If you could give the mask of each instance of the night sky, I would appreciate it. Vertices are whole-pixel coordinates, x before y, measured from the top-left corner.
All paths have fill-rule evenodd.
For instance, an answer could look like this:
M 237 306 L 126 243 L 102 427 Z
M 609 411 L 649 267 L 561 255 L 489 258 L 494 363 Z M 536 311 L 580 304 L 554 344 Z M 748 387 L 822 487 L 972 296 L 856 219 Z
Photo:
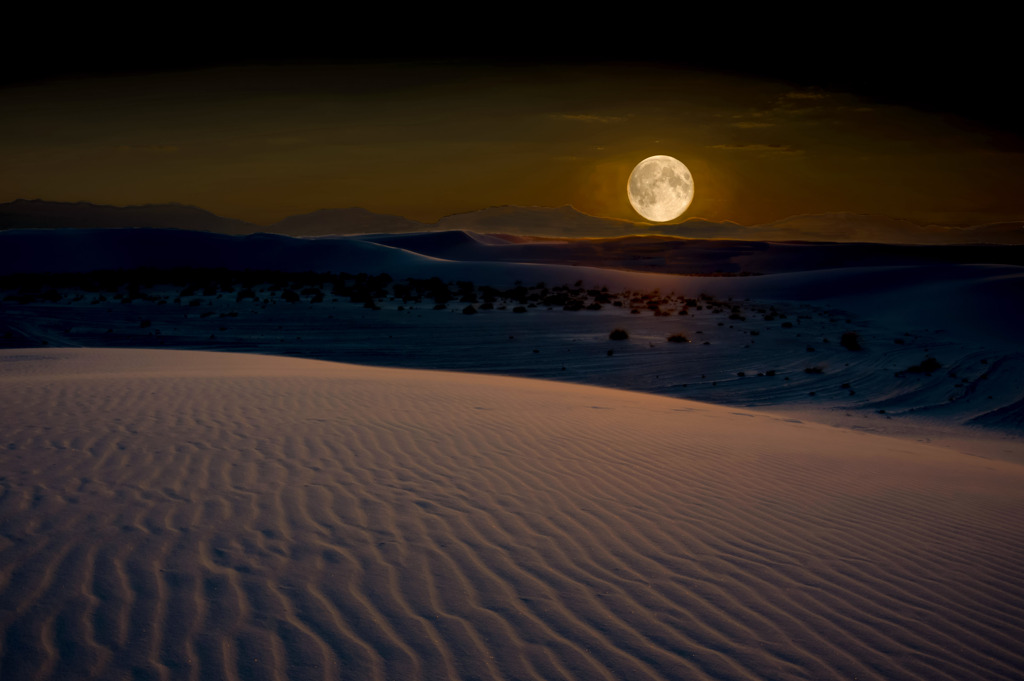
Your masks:
M 632 166 L 650 154 L 671 154 L 688 165 L 695 177 L 696 197 L 684 216 L 758 224 L 800 214 L 845 211 L 885 215 L 925 224 L 970 225 L 1024 219 L 1024 127 L 1009 103 L 1018 59 L 1004 22 L 991 18 L 894 25 L 867 18 L 839 25 L 822 23 L 810 34 L 782 18 L 730 27 L 721 16 L 669 36 L 641 35 L 637 19 L 564 26 L 520 18 L 504 24 L 453 28 L 437 17 L 412 17 L 388 30 L 383 14 L 351 16 L 343 27 L 288 16 L 259 35 L 240 23 L 233 31 L 180 17 L 157 30 L 141 25 L 126 33 L 93 16 L 86 31 L 72 17 L 41 32 L 38 52 L 6 45 L 0 92 L 0 203 L 20 198 L 112 204 L 182 203 L 262 224 L 322 208 L 357 206 L 425 221 L 493 205 L 572 206 L 591 215 L 637 220 L 623 189 Z

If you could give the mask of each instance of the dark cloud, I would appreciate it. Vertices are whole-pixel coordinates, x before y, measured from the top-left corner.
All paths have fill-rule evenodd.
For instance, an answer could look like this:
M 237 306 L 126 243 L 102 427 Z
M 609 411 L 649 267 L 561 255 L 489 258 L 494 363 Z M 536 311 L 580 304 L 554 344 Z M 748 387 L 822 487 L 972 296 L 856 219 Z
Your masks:
M 771 144 L 761 144 L 753 143 L 751 144 L 723 144 L 713 145 L 707 148 L 728 151 L 753 152 L 761 153 L 784 154 L 795 154 L 802 153 L 802 150 L 793 148 L 787 145 Z

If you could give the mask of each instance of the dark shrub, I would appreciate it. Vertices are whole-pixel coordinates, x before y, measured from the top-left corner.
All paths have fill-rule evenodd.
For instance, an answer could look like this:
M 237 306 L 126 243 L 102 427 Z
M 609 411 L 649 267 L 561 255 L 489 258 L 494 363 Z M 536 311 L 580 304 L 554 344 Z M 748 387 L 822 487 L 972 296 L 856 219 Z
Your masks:
M 472 305 L 467 305 L 463 310 L 463 315 L 470 315 L 477 314 L 477 309 Z
M 909 366 L 905 373 L 924 373 L 929 374 L 941 368 L 941 364 L 933 357 L 928 357 L 919 364 L 910 367 Z
M 610 340 L 625 340 L 629 338 L 628 332 L 625 330 L 620 328 L 616 328 L 611 332 L 609 336 Z
M 860 345 L 858 334 L 856 332 L 848 331 L 842 334 L 840 342 L 841 345 L 848 350 L 853 351 L 859 351 L 864 348 Z
M 686 336 L 682 334 L 674 334 L 667 337 L 667 341 L 675 343 L 686 343 L 690 342 Z
M 804 368 L 804 372 L 808 374 L 824 374 L 824 369 L 820 366 L 814 366 L 810 367 Z
M 526 307 L 522 306 L 517 306 L 513 308 L 513 312 L 516 313 L 526 313 L 527 309 Z

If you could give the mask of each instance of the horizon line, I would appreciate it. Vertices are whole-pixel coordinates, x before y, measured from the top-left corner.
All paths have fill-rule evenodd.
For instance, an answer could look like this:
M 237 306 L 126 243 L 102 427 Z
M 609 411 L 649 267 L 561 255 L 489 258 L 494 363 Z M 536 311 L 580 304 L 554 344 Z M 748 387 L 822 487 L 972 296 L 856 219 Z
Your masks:
M 751 228 L 777 224 L 798 218 L 821 217 L 858 217 L 899 222 L 925 229 L 934 228 L 960 230 L 1018 223 L 1024 228 L 1024 217 L 976 222 L 924 222 L 880 213 L 852 210 L 833 210 L 817 212 L 798 213 L 762 222 L 744 223 L 729 219 L 718 220 L 694 215 L 672 221 L 660 222 L 600 215 L 581 210 L 570 203 L 555 205 L 494 204 L 478 208 L 444 214 L 432 222 L 409 217 L 400 213 L 382 212 L 359 205 L 323 207 L 289 215 L 269 223 L 228 216 L 194 204 L 175 201 L 124 204 L 100 203 L 87 200 L 68 201 L 39 198 L 26 198 L 20 197 L 0 204 L 0 206 L 21 203 L 32 203 L 74 206 L 79 205 L 123 210 L 168 207 L 175 207 L 199 210 L 221 219 L 244 223 L 258 227 L 271 227 L 293 218 L 309 216 L 321 212 L 358 210 L 378 216 L 397 218 L 425 225 L 436 225 L 447 219 L 500 209 L 514 209 L 548 211 L 567 209 L 587 218 L 650 228 L 679 226 L 691 221 Z

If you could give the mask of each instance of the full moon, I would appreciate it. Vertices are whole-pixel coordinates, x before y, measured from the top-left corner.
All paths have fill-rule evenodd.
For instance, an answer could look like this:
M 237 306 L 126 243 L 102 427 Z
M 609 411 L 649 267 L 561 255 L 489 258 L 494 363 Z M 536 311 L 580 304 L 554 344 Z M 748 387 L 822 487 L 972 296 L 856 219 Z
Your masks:
M 671 156 L 657 155 L 645 159 L 636 165 L 630 175 L 627 185 L 627 192 L 629 200 L 635 210 L 646 219 L 655 222 L 665 222 L 677 218 L 689 207 L 694 194 L 693 176 L 684 164 Z

